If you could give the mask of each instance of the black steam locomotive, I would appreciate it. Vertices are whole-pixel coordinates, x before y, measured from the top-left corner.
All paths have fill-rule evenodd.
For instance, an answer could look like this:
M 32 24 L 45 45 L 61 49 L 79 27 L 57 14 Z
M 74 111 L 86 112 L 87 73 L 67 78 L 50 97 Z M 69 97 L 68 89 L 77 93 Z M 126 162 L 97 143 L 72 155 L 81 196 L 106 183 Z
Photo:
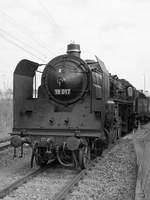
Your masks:
M 28 143 L 32 148 L 31 167 L 34 159 L 38 165 L 42 166 L 57 159 L 62 165 L 86 168 L 88 162 L 92 154 L 98 155 L 102 152 L 104 145 L 114 142 L 124 133 L 132 130 L 135 125 L 136 117 L 136 104 L 137 92 L 135 88 L 127 81 L 111 75 L 107 70 L 103 62 L 97 56 L 95 60 L 84 60 L 80 58 L 80 46 L 77 44 L 68 44 L 67 54 L 56 57 L 49 62 L 45 67 L 42 73 L 40 86 L 38 88 L 37 96 L 34 96 L 36 81 L 36 73 L 40 64 L 27 60 L 22 60 L 17 66 L 14 72 L 14 117 L 13 130 L 11 144 L 16 148 L 20 146 L 22 147 L 24 143 Z

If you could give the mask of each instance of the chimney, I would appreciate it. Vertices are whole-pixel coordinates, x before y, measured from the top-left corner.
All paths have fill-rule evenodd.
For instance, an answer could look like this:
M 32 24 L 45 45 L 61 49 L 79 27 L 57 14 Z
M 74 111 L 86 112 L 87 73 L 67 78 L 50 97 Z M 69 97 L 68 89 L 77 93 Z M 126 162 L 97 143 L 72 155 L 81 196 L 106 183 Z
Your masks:
M 80 53 L 81 53 L 80 49 L 80 45 L 78 44 L 70 43 L 72 44 L 68 44 L 67 47 L 67 54 L 75 56 L 80 58 Z

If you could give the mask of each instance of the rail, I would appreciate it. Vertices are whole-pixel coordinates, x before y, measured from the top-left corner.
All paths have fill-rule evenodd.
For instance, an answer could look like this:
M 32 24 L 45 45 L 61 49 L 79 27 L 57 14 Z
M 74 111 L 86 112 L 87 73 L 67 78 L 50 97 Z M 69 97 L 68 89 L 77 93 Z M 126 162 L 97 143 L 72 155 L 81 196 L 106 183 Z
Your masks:
M 11 142 L 6 142 L 4 143 L 0 143 L 0 151 L 2 151 L 6 149 L 9 149 L 7 148 L 11 146 L 10 143 Z
M 5 188 L 1 190 L 0 191 L 0 199 L 4 198 L 6 196 L 11 192 L 14 190 L 15 190 L 22 185 L 33 178 L 34 177 L 38 175 L 48 169 L 49 166 L 45 166 L 47 167 L 37 169 L 36 171 L 32 172 L 27 175 L 23 177 L 18 180 L 17 180 Z
M 10 141 L 11 137 L 12 136 L 5 136 L 7 137 L 0 138 L 0 143 L 4 143 L 5 142 Z
M 52 199 L 55 200 L 64 200 L 65 198 L 69 193 L 76 184 L 77 186 L 77 184 L 80 180 L 81 179 L 85 176 L 83 175 L 86 175 L 88 170 L 93 166 L 94 166 L 97 161 L 97 159 L 94 159 L 94 160 L 90 162 L 88 168 L 80 171 L 79 172 L 77 175 L 75 175 L 73 179 L 63 187 L 61 191 L 56 194 L 55 195 Z M 104 150 L 103 154 L 104 152 L 105 154 L 111 150 L 116 144 L 116 143 L 112 144 L 109 144 L 108 148 Z M 119 142 L 121 139 L 118 141 Z
M 11 146 L 10 143 L 11 136 L 7 136 L 0 139 L 0 151 L 2 151 L 6 149 Z
M 71 190 L 79 181 L 86 173 L 88 171 L 86 169 L 81 171 L 76 175 L 75 176 L 65 187 L 64 185 L 64 188 L 52 198 L 54 199 L 52 200 L 64 200 L 67 195 Z

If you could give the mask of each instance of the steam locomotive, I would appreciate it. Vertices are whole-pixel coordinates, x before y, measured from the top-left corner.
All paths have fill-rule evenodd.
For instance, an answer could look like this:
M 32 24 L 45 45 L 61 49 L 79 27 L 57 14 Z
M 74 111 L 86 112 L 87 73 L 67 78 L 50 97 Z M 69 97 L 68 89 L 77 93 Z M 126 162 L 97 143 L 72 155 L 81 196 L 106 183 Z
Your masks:
M 13 113 L 14 113 L 13 129 L 11 143 L 15 148 L 20 147 L 23 149 L 23 144 L 27 143 L 32 147 L 31 166 L 33 166 L 34 159 L 37 165 L 42 166 L 57 159 L 63 166 L 71 166 L 75 167 L 86 168 L 88 163 L 91 158 L 91 154 L 97 155 L 101 153 L 105 145 L 115 142 L 122 134 L 130 131 L 134 128 L 136 120 L 136 108 L 137 90 L 127 81 L 111 75 L 107 70 L 104 63 L 96 56 L 96 60 L 83 60 L 80 56 L 80 45 L 76 44 L 69 44 L 67 47 L 67 54 L 61 55 L 56 57 L 49 62 L 41 73 L 41 82 L 36 96 L 34 96 L 36 85 L 36 72 L 39 71 L 40 64 L 27 60 L 23 60 L 18 63 L 14 72 L 14 91 L 13 95 L 14 101 Z

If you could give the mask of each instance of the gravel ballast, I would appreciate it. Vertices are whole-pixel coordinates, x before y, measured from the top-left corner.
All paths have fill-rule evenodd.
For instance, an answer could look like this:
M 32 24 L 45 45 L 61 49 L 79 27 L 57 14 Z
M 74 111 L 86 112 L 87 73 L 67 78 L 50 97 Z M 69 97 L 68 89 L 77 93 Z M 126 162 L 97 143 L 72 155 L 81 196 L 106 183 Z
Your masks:
M 97 164 L 93 167 L 91 171 L 88 170 L 88 172 L 84 179 L 79 182 L 79 184 L 68 197 L 67 199 L 74 200 L 98 200 L 96 199 L 105 200 L 134 200 L 135 196 L 136 179 L 137 173 L 136 160 L 136 156 L 132 140 L 127 139 L 123 139 L 125 140 L 122 140 L 109 151 L 103 154 L 103 157 L 98 159 L 98 160 Z
M 34 167 L 32 170 L 30 166 L 31 150 L 30 148 L 24 148 L 24 153 L 22 158 L 19 158 L 20 152 L 18 148 L 17 152 L 18 156 L 15 158 L 13 158 L 13 149 L 14 148 L 10 147 L 8 149 L 1 151 L 0 152 L 0 190 L 1 190 L 5 187 L 22 177 L 29 173 L 30 172 L 35 170 L 36 168 L 37 170 L 37 166 L 34 166 Z
M 44 172 L 25 184 L 20 187 L 15 191 L 14 191 L 4 198 L 4 200 L 48 200 L 53 199 L 54 195 L 58 192 L 75 176 L 76 172 L 77 171 L 62 168 L 56 167 L 58 168 L 51 168 Z

